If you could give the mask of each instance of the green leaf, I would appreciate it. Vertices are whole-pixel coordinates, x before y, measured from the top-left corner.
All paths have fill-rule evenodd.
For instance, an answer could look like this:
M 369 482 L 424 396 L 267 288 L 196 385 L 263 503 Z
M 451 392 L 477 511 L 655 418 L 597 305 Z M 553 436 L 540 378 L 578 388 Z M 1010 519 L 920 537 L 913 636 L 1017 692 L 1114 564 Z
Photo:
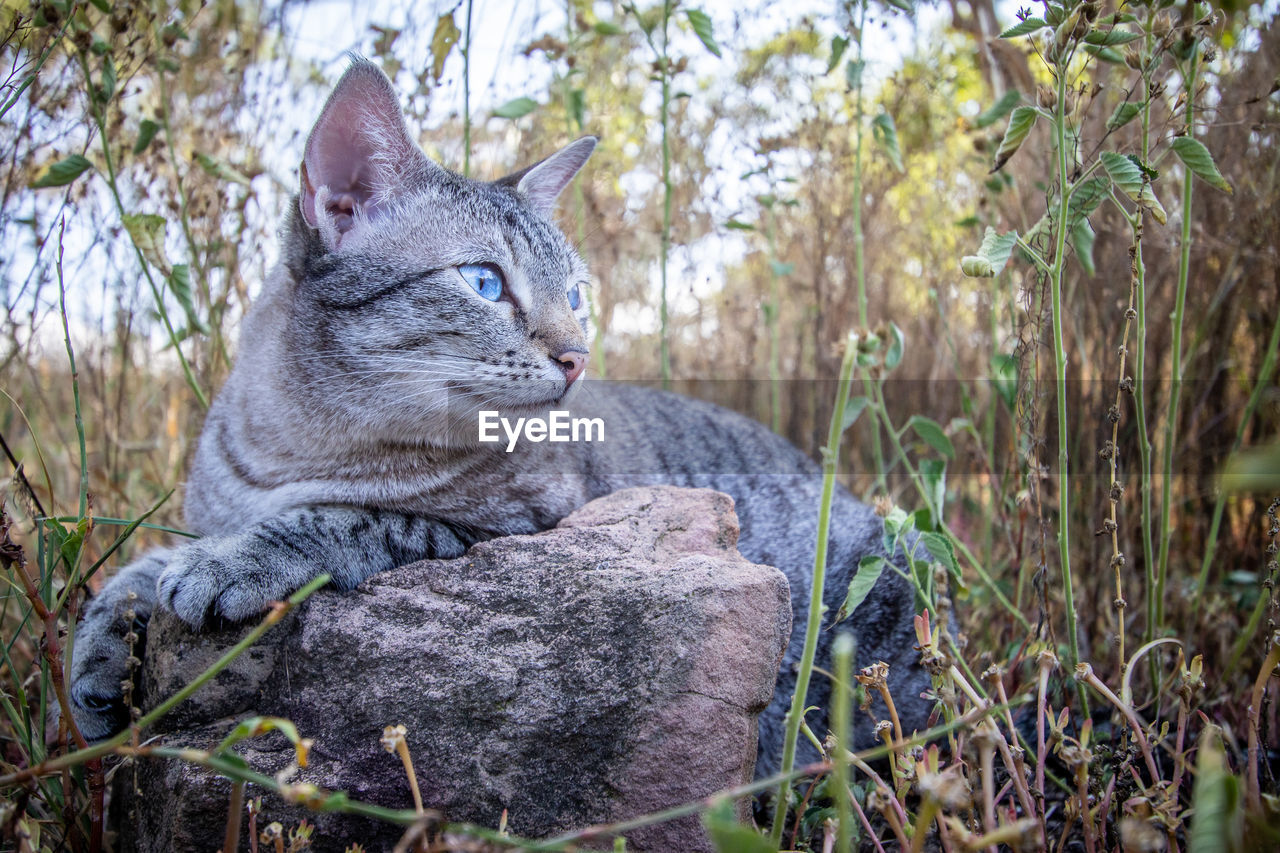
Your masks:
M 237 771 L 245 772 L 253 770 L 247 760 L 241 756 L 233 752 L 226 752 L 216 757 L 216 762 L 221 765 Z
M 70 570 L 77 564 L 86 537 L 88 533 L 88 518 L 81 518 L 72 532 L 63 539 L 59 546 L 60 555 Z
M 842 418 L 841 428 L 841 432 L 845 431 L 855 423 L 869 404 L 868 398 L 864 396 L 858 396 L 848 399 Z
M 1018 238 L 1016 230 L 1002 235 L 997 233 L 993 227 L 987 226 L 983 241 L 976 255 L 961 258 L 961 269 L 965 275 L 973 277 L 995 277 L 1001 272 L 1007 263 Z
M 1123 45 L 1142 38 L 1141 34 L 1136 33 L 1121 27 L 1114 27 L 1109 30 L 1092 29 L 1085 35 L 1085 42 L 1091 45 L 1102 46 L 1110 46 Z
M 1049 25 L 1046 21 L 1036 17 L 1028 17 L 1019 23 L 1001 33 L 998 37 L 1002 39 L 1011 39 L 1032 33 Z
M 847 37 L 840 35 L 835 35 L 832 40 L 831 53 L 826 70 L 828 74 L 836 68 L 839 64 L 850 42 Z
M 919 415 L 913 415 L 908 421 L 907 425 L 915 431 L 917 435 L 931 447 L 950 459 L 954 459 L 955 455 L 954 446 L 938 423 L 926 417 Z
M 740 221 L 735 219 L 730 219 L 726 224 L 726 228 L 733 230 L 750 231 L 754 231 L 755 227 L 753 224 Z
M 1101 60 L 1109 63 L 1118 65 L 1124 63 L 1124 58 L 1121 53 L 1110 47 L 1106 47 L 1088 44 L 1084 44 L 1083 48 L 1086 52 Z
M 1030 106 L 1020 106 L 1014 109 L 1004 136 L 996 154 L 994 165 L 990 172 L 995 172 L 1002 168 L 1020 147 L 1034 126 L 1039 115 L 1038 111 Z
M 1113 152 L 1104 152 L 1099 156 L 1104 168 L 1116 186 L 1137 203 L 1150 211 L 1155 219 L 1161 224 L 1166 224 L 1167 214 L 1155 195 L 1148 178 L 1144 177 L 1144 168 L 1135 159 Z
M 909 15 L 914 14 L 914 4 L 909 0 L 884 0 L 888 5 L 898 9 Z
M 985 128 L 1001 119 L 1021 103 L 1022 97 L 1021 93 L 1015 90 L 1009 90 L 999 99 L 975 118 L 974 122 L 975 128 Z
M 612 36 L 621 35 L 624 31 L 622 27 L 615 23 L 608 21 L 599 21 L 592 27 L 597 34 L 604 36 Z
M 721 56 L 721 50 L 714 37 L 712 21 L 706 13 L 698 9 L 687 9 L 686 16 L 688 22 L 707 50 L 717 57 Z
M 1006 353 L 998 353 L 991 356 L 992 383 L 995 391 L 1009 412 L 1015 412 L 1016 406 L 1018 364 L 1014 356 Z
M 1115 130 L 1123 126 L 1135 118 L 1141 111 L 1141 104 L 1132 102 L 1123 102 L 1116 107 L 1106 124 L 1107 130 Z
M 861 558 L 858 569 L 849 584 L 846 596 L 836 613 L 833 623 L 838 623 L 851 616 L 865 600 L 875 586 L 888 562 L 884 556 L 869 555 Z
M 780 278 L 786 277 L 794 272 L 795 264 L 790 262 L 783 262 L 776 260 L 770 261 L 771 270 L 774 276 Z
M 581 88 L 572 88 L 568 94 L 568 111 L 577 129 L 580 131 L 584 128 L 585 122 L 585 91 Z
M 216 179 L 223 180 L 247 186 L 251 183 L 248 177 L 232 166 L 219 158 L 199 152 L 196 156 L 197 162 L 205 172 Z
M 164 249 L 164 237 L 166 220 L 157 214 L 129 214 L 122 217 L 122 222 L 132 241 L 149 263 L 167 272 L 170 268 Z
M 139 130 L 138 137 L 133 147 L 132 151 L 135 156 L 143 153 L 153 140 L 160 129 L 160 125 L 155 121 L 148 119 L 143 119 L 139 124 Z
M 1193 173 L 1213 186 L 1228 193 L 1232 193 L 1232 187 L 1220 173 L 1208 149 L 1196 139 L 1185 136 L 1174 138 L 1172 145 L 1174 151 L 1182 161 Z
M 295 745 L 300 739 L 295 725 L 290 720 L 274 717 L 256 716 L 244 720 L 237 724 L 233 729 L 213 751 L 213 754 L 222 753 L 233 745 L 249 738 L 254 737 L 273 731 L 279 731 Z
M 538 106 L 537 102 L 527 97 L 523 96 L 510 100 L 493 111 L 495 117 L 511 119 L 516 119 L 526 115 L 532 111 Z
M 274 731 L 280 732 L 294 745 L 299 765 L 305 767 L 307 763 L 307 754 L 310 744 L 304 744 L 293 722 L 285 718 L 263 716 L 249 718 L 240 722 L 212 752 L 220 758 L 240 757 L 229 751 L 232 746 L 244 740 Z
M 73 154 L 50 166 L 38 179 L 31 183 L 31 188 L 41 188 L 65 186 L 69 184 L 91 167 L 90 161 L 82 155 Z
M 931 511 L 927 507 L 923 507 L 910 514 L 911 522 L 915 529 L 924 532 L 936 531 L 936 526 L 933 520 Z
M 106 0 L 90 0 L 91 3 L 101 12 L 105 14 L 110 14 L 111 8 L 110 3 Z
M 1090 216 L 1107 196 L 1110 188 L 1110 181 L 1107 177 L 1096 176 L 1083 183 L 1077 185 L 1073 190 L 1068 204 L 1069 220 L 1069 228 L 1082 218 Z
M 115 92 L 117 83 L 117 72 L 113 61 L 110 55 L 105 55 L 103 61 L 100 89 L 101 98 L 105 101 L 110 99 Z
M 885 354 L 884 363 L 885 371 L 892 371 L 900 364 L 904 353 L 905 340 L 902 330 L 894 323 L 890 323 L 891 342 Z
M 873 136 L 876 142 L 883 148 L 891 163 L 898 172 L 905 172 L 895 125 L 892 116 L 886 112 L 882 112 L 874 118 L 872 124 Z
M 961 578 L 960 571 L 956 558 L 953 544 L 946 535 L 935 532 L 925 532 L 920 534 L 920 540 L 934 560 L 944 566 L 950 575 L 956 578 Z
M 1087 277 L 1093 277 L 1096 273 L 1096 268 L 1093 256 L 1093 251 L 1096 238 L 1095 232 L 1087 218 L 1081 218 L 1071 229 L 1070 235 L 1073 248 L 1081 265 L 1083 271 Z
M 1244 824 L 1239 779 L 1229 770 L 1219 728 L 1213 724 L 1205 727 L 1199 739 L 1191 804 L 1193 815 L 1188 840 L 1188 849 L 1194 853 L 1224 853 L 1245 849 L 1242 836 Z
M 431 73 L 432 80 L 437 84 L 440 82 L 448 56 L 460 38 L 461 33 L 454 21 L 452 11 L 438 16 L 431 41 L 431 54 L 432 58 Z
M 946 469 L 946 463 L 945 459 L 932 458 L 919 461 L 919 470 L 924 483 L 929 505 L 938 511 L 938 518 L 940 519 L 945 501 L 946 485 L 945 473 Z
M 845 72 L 846 82 L 849 89 L 855 90 L 860 88 L 862 75 L 865 64 L 864 60 L 848 60 L 845 65 Z
M 204 334 L 209 334 L 209 328 L 199 316 L 192 292 L 189 267 L 187 264 L 179 264 L 174 266 L 167 280 L 169 286 L 185 312 L 189 327 L 197 330 Z
M 778 849 L 769 838 L 761 834 L 750 825 L 738 821 L 732 800 L 726 797 L 722 797 L 715 800 L 712 806 L 702 814 L 702 821 L 717 853 L 775 853 Z

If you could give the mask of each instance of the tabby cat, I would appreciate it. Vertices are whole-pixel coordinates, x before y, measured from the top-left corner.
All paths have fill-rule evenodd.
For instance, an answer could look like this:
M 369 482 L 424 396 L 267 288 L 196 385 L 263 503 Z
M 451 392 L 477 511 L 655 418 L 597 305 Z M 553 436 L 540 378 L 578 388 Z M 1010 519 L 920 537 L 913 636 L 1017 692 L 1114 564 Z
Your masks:
M 186 522 L 201 540 L 145 555 L 115 576 L 89 604 L 76 642 L 71 695 L 74 715 L 86 738 L 100 739 L 128 724 L 120 686 L 127 675 L 126 610 L 144 622 L 156 606 L 170 608 L 192 626 L 251 618 L 324 571 L 345 591 L 377 572 L 427 558 L 454 558 L 482 539 L 547 530 L 578 506 L 625 486 L 656 484 L 714 488 L 733 496 L 741 524 L 740 552 L 750 560 L 779 567 L 790 580 L 795 624 L 772 704 L 761 717 L 758 775 L 776 770 L 781 756 L 782 727 L 803 639 L 815 543 L 820 471 L 812 461 L 769 429 L 729 411 L 679 395 L 582 379 L 588 348 L 587 267 L 551 220 L 556 198 L 591 155 L 596 139 L 584 137 L 530 168 L 490 183 L 463 178 L 430 161 L 410 138 L 392 84 L 375 65 L 357 59 L 337 84 L 306 144 L 297 199 L 282 225 L 282 259 L 244 323 L 236 366 L 208 413 L 185 491 Z M 915 660 L 912 591 L 895 572 L 886 572 L 853 619 L 860 665 L 886 660 L 904 727 L 924 728 L 928 679 Z M 543 415 L 551 408 L 602 419 L 606 440 L 592 443 L 479 443 L 477 413 L 495 409 L 507 417 Z M 836 495 L 829 554 L 828 605 L 834 612 L 861 557 L 881 550 L 882 523 L 870 509 L 841 489 Z M 827 680 L 816 678 L 808 702 L 826 707 Z M 834 631 L 820 639 L 819 662 L 826 660 Z M 872 742 L 869 725 L 857 741 Z

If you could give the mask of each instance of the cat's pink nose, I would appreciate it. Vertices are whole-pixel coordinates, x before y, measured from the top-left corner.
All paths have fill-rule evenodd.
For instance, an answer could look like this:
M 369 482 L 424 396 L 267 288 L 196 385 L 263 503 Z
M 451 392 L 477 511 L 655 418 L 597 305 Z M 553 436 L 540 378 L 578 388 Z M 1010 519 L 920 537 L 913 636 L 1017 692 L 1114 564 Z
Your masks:
M 556 360 L 565 373 L 566 381 L 566 388 L 571 385 L 584 371 L 586 363 L 586 353 L 575 350 L 569 350 L 557 356 Z

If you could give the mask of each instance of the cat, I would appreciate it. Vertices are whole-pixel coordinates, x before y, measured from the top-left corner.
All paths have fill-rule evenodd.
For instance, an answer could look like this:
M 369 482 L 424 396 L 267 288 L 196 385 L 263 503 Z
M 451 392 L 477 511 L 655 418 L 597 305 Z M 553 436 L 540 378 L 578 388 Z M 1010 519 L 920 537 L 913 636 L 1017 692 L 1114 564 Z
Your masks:
M 807 616 L 821 479 L 819 467 L 784 439 L 745 417 L 691 398 L 622 384 L 583 380 L 588 352 L 588 270 L 551 218 L 558 196 L 589 158 L 597 140 L 580 138 L 538 164 L 491 183 L 464 178 L 431 161 L 411 139 L 393 85 L 375 64 L 355 58 L 330 96 L 305 146 L 298 194 L 283 223 L 281 261 L 243 323 L 236 366 L 208 412 L 185 490 L 187 526 L 204 537 L 180 547 L 150 552 L 112 578 L 87 605 L 73 656 L 71 700 L 74 718 L 88 740 L 101 739 L 129 723 L 121 694 L 132 637 L 157 606 L 169 608 L 192 626 L 248 619 L 326 570 L 337 588 L 349 590 L 374 573 L 427 558 L 458 558 L 471 544 L 494 537 L 543 531 L 586 502 L 624 487 L 651 484 L 714 488 L 733 496 L 742 531 L 738 548 L 747 559 L 781 568 L 789 580 L 795 620 L 773 701 L 761 716 L 757 776 L 776 772 Z M 914 651 L 913 590 L 896 572 L 885 572 L 852 620 L 859 666 L 885 660 L 902 723 L 908 732 L 926 726 L 928 679 Z M 883 525 L 872 509 L 838 488 L 828 554 L 827 606 L 834 613 L 862 556 L 881 552 Z M 606 441 L 590 443 L 479 443 L 476 418 L 482 409 L 528 417 L 568 408 L 603 420 Z M 807 702 L 825 708 L 830 685 L 816 676 Z M 822 631 L 818 662 L 828 661 L 834 630 Z M 855 732 L 860 747 L 875 742 L 869 723 Z M 800 761 L 816 760 L 817 752 L 802 739 Z M 821 734 L 824 718 L 815 712 L 807 720 Z

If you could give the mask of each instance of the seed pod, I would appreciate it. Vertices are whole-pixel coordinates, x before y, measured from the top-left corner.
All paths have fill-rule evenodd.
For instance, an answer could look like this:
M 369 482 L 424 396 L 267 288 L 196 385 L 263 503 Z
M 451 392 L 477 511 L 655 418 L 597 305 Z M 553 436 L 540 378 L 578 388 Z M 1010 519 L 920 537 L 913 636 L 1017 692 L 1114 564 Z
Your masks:
M 1057 104 L 1057 95 L 1055 90 L 1046 84 L 1042 83 L 1037 87 L 1037 103 L 1042 109 L 1049 110 L 1053 110 Z
M 1064 47 L 1073 36 L 1077 27 L 1081 21 L 1080 9 L 1077 9 L 1068 16 L 1056 27 L 1054 35 L 1054 41 L 1057 47 Z
M 1142 66 L 1142 58 L 1138 51 L 1131 46 L 1125 46 L 1123 53 L 1125 64 L 1130 68 L 1134 70 L 1141 70 Z

